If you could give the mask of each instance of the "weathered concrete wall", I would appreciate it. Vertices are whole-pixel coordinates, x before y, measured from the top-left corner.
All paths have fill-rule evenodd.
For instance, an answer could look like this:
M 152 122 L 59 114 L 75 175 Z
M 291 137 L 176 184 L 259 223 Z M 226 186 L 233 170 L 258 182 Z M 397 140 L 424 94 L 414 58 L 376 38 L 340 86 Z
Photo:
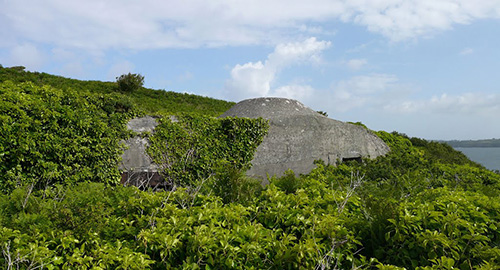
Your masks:
M 286 170 L 291 169 L 296 173 L 307 173 L 314 168 L 313 161 L 321 159 L 330 164 L 334 164 L 338 160 L 365 157 L 375 158 L 388 152 L 389 148 L 384 142 L 371 132 L 360 126 L 350 124 L 328 118 L 314 111 L 295 100 L 280 98 L 259 98 L 242 101 L 223 114 L 221 117 L 233 116 L 255 118 L 261 117 L 270 121 L 270 130 L 263 142 L 257 149 L 252 163 L 253 167 L 247 172 L 248 175 L 260 178 L 267 184 L 267 174 L 281 176 Z
M 155 186 L 161 183 L 162 179 L 158 172 L 158 165 L 152 162 L 151 158 L 147 155 L 146 150 L 149 146 L 149 142 L 147 138 L 143 138 L 140 136 L 136 136 L 124 141 L 126 148 L 122 156 L 122 161 L 119 165 L 119 169 L 123 171 L 122 176 L 122 184 L 129 184 L 141 187 L 151 186 Z M 138 133 L 150 132 L 152 133 L 158 124 L 155 118 L 148 116 L 140 118 L 136 118 L 129 121 L 127 125 L 128 129 Z

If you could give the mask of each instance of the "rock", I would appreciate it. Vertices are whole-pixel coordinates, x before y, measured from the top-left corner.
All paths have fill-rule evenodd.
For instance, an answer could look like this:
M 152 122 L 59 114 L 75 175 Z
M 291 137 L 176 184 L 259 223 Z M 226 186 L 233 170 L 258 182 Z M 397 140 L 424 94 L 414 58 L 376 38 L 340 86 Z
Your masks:
M 325 117 L 295 100 L 283 98 L 258 98 L 241 101 L 219 117 L 241 117 L 256 118 L 261 117 L 270 121 L 269 133 L 257 149 L 252 162 L 252 168 L 248 171 L 247 175 L 260 178 L 266 185 L 268 175 L 282 176 L 286 170 L 291 169 L 298 174 L 309 173 L 315 166 L 313 162 L 320 159 L 329 164 L 335 164 L 338 160 L 342 161 L 349 160 L 359 160 L 363 157 L 373 158 L 386 154 L 390 149 L 383 141 L 370 131 L 361 126 L 346 123 Z

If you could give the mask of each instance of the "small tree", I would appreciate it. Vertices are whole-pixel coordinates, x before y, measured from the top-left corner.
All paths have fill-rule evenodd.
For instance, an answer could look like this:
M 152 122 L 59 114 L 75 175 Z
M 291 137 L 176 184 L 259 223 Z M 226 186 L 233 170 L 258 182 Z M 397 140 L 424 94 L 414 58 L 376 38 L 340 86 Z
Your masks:
M 143 76 L 139 74 L 135 74 L 127 73 L 129 74 L 124 74 L 116 78 L 117 79 L 118 89 L 123 92 L 131 92 L 135 91 L 141 87 L 143 86 L 144 82 L 144 76 Z

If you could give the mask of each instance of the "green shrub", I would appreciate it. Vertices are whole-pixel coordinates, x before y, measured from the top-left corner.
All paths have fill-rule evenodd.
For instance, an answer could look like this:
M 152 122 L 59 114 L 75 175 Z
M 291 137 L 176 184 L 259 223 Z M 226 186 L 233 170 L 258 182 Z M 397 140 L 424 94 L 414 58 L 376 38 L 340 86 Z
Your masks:
M 143 86 L 144 82 L 144 76 L 143 76 L 139 74 L 135 74 L 127 73 L 129 74 L 124 74 L 116 78 L 118 87 L 119 90 L 123 92 L 133 92 L 137 90 Z
M 169 182 L 177 186 L 192 187 L 199 185 L 201 181 L 205 181 L 210 178 L 231 182 L 235 174 L 246 171 L 251 165 L 251 161 L 256 148 L 262 141 L 267 132 L 268 124 L 264 119 L 230 118 L 219 119 L 211 117 L 185 114 L 175 117 L 177 121 L 172 121 L 171 117 L 162 118 L 152 137 L 150 137 L 151 145 L 147 151 L 153 159 L 162 168 L 162 173 Z
M 471 266 L 477 266 L 485 262 L 500 264 L 500 249 L 498 245 L 500 234 L 498 227 L 500 219 L 499 212 L 500 205 L 496 199 L 475 193 L 454 191 L 443 188 L 422 192 L 414 201 L 401 204 L 398 214 L 393 218 L 389 220 L 391 224 L 387 229 L 386 238 L 389 245 L 380 247 L 386 257 L 386 261 L 402 266 L 430 266 L 445 263 L 441 260 L 446 258 L 448 264 L 454 267 L 467 269 Z
M 258 197 L 263 188 L 261 180 L 246 176 L 243 170 L 234 168 L 234 166 L 225 166 L 223 165 L 216 168 L 217 171 L 213 177 L 208 182 L 203 191 L 207 194 L 211 193 L 221 198 L 224 203 L 236 202 L 245 204 L 252 201 L 253 199 Z
M 32 185 L 36 189 L 43 189 L 58 183 L 69 184 L 84 181 L 115 183 L 119 182 L 119 173 L 116 165 L 121 155 L 119 141 L 127 136 L 125 125 L 128 119 L 136 114 L 134 106 L 126 97 L 113 95 L 93 94 L 86 92 L 64 91 L 47 86 L 36 86 L 31 83 L 15 84 L 8 81 L 0 84 L 0 190 L 8 192 L 18 186 Z
M 297 189 L 301 188 L 302 180 L 298 178 L 292 170 L 287 170 L 284 174 L 284 175 L 280 177 L 276 177 L 274 176 L 270 179 L 270 183 L 275 185 L 287 194 L 294 193 Z

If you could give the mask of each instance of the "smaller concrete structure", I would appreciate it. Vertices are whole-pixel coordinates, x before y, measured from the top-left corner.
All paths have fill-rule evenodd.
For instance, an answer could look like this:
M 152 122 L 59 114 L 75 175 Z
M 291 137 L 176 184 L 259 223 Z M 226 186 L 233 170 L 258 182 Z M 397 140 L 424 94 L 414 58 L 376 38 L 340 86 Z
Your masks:
M 163 177 L 159 174 L 159 168 L 157 164 L 153 163 L 146 151 L 149 145 L 148 139 L 138 135 L 123 142 L 126 147 L 122 156 L 122 161 L 119 166 L 119 168 L 122 172 L 122 184 L 127 185 L 134 185 L 140 187 L 154 187 L 164 185 Z M 141 134 L 145 132 L 153 133 L 158 124 L 156 119 L 150 116 L 136 118 L 129 121 L 126 127 L 132 131 Z

